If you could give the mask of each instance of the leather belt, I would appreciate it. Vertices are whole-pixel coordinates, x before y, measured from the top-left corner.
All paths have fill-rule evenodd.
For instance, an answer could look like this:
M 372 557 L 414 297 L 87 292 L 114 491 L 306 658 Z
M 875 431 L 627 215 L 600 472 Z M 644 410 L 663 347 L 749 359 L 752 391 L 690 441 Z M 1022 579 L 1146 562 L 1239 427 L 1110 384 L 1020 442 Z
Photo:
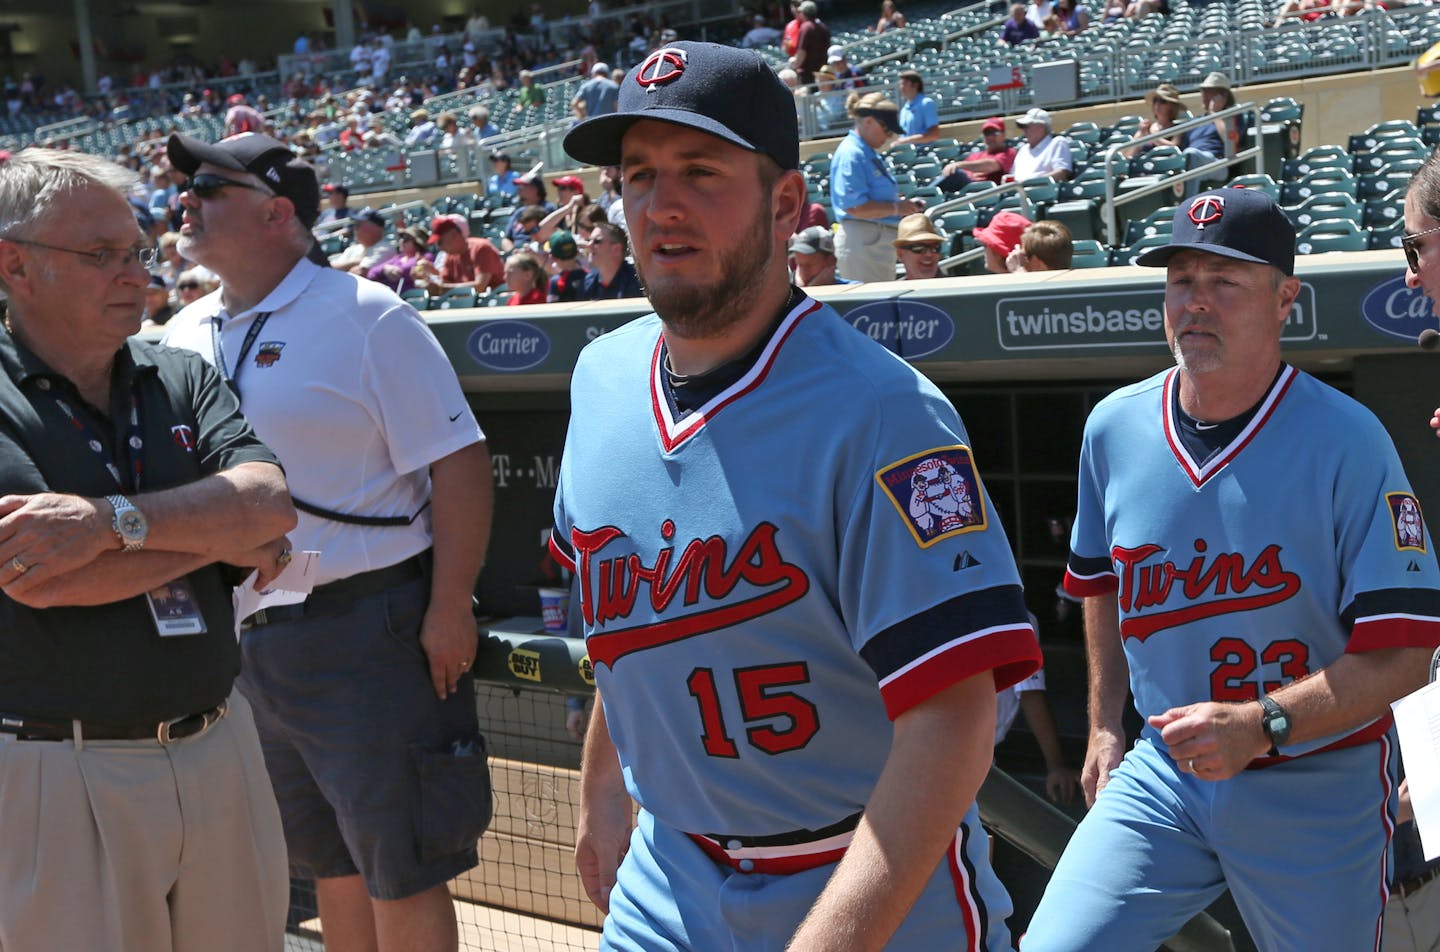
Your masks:
M 20 741 L 62 741 L 139 740 L 152 739 L 163 745 L 201 736 L 228 714 L 228 700 L 224 700 L 213 709 L 146 725 L 124 726 L 99 724 L 74 720 L 69 721 L 34 718 L 18 715 L 0 714 L 0 732 L 12 734 Z
M 1394 883 L 1391 888 L 1391 895 L 1402 899 L 1414 894 L 1422 887 L 1440 876 L 1440 867 L 1434 867 L 1413 878 L 1400 882 Z
M 274 606 L 257 611 L 242 621 L 240 627 L 241 632 L 265 625 L 302 618 L 308 613 L 344 608 L 361 597 L 389 589 L 425 576 L 431 549 L 389 566 L 357 574 L 316 587 L 302 603 Z

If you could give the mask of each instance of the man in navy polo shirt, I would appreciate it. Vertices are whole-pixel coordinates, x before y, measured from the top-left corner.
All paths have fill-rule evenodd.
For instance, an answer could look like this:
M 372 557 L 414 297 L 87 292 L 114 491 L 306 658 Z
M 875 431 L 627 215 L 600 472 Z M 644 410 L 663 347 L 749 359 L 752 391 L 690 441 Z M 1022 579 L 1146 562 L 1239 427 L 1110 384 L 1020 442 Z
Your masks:
M 626 259 L 628 244 L 625 231 L 616 225 L 604 222 L 594 228 L 589 242 L 590 268 L 585 277 L 580 296 L 581 300 L 597 300 L 641 297 L 642 293 L 634 267 Z
M 0 281 L 9 303 L 0 338 L 0 693 L 0 937 L 7 952 L 108 949 L 126 952 L 282 952 L 287 893 L 284 843 L 249 704 L 232 689 L 240 665 L 228 579 L 219 562 L 259 567 L 261 586 L 277 574 L 289 551 L 284 535 L 296 521 L 277 458 L 257 439 L 222 380 L 198 357 L 138 340 L 151 249 L 124 197 L 136 178 L 112 163 L 84 153 L 27 148 L 0 166 Z

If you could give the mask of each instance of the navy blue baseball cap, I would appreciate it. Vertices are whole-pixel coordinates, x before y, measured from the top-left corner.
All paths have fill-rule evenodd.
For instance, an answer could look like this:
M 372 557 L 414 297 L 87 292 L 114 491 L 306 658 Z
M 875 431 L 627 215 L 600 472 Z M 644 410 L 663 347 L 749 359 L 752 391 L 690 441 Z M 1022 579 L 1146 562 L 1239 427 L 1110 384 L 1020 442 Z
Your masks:
M 1275 202 L 1264 191 L 1244 188 L 1223 188 L 1201 193 L 1181 203 L 1175 212 L 1170 245 L 1146 250 L 1134 260 L 1137 265 L 1148 267 L 1164 267 L 1176 252 L 1184 250 L 1203 251 L 1238 260 L 1275 266 L 1288 276 L 1294 273 L 1296 233 L 1291 222 Z
M 752 51 L 703 42 L 679 41 L 655 50 L 622 80 L 616 112 L 580 122 L 566 134 L 563 144 L 567 153 L 579 161 L 596 166 L 620 165 L 622 136 L 635 122 L 646 119 L 692 128 L 718 137 L 742 148 L 772 157 L 784 170 L 799 168 L 798 125 L 793 94 L 759 55 Z

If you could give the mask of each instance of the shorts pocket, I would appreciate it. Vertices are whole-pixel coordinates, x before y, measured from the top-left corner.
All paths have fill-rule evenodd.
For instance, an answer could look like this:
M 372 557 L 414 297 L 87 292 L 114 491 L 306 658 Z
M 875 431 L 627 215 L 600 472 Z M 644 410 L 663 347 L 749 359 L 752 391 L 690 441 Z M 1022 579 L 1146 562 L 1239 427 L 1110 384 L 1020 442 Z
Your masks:
M 425 656 L 419 642 L 419 635 L 428 603 L 428 588 L 425 580 L 417 579 L 396 587 L 377 593 L 382 602 L 386 630 L 391 639 L 411 654 L 425 661 Z
M 488 827 L 493 813 L 492 790 L 485 741 L 478 733 L 467 743 L 457 742 L 445 751 L 435 751 L 416 746 L 410 746 L 410 757 L 417 786 L 413 815 L 416 850 L 421 863 L 428 862 L 474 849 L 478 840 Z

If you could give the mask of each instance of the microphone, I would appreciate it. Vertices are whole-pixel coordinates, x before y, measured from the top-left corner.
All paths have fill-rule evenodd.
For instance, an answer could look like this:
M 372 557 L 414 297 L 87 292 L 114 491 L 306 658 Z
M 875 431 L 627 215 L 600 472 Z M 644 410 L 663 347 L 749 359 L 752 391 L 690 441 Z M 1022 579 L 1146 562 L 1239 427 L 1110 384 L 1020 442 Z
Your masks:
M 1427 328 L 1420 333 L 1417 338 L 1417 344 L 1422 350 L 1431 351 L 1440 346 L 1440 331 L 1433 328 Z

